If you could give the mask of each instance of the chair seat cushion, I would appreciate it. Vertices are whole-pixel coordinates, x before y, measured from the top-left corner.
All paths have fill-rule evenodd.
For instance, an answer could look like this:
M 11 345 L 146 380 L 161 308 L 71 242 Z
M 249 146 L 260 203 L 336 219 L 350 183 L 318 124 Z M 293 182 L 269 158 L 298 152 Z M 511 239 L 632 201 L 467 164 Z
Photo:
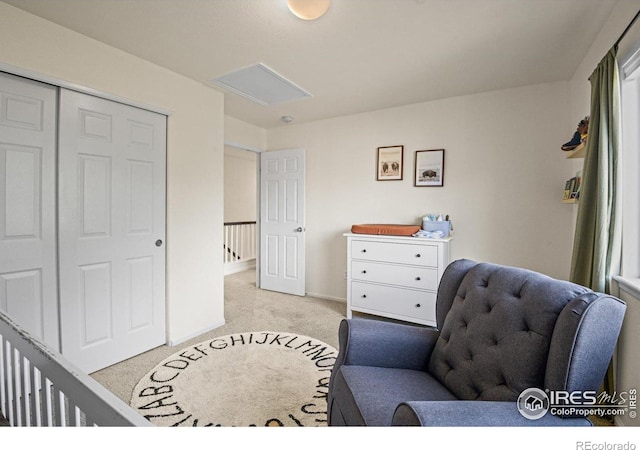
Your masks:
M 397 406 L 401 403 L 409 400 L 414 401 L 456 400 L 455 396 L 440 383 L 426 372 L 405 369 L 359 366 L 342 366 L 336 375 L 333 388 L 335 393 L 335 402 L 332 408 L 337 410 L 329 413 L 342 416 L 339 421 L 350 425 L 373 426 L 391 426 L 394 412 Z

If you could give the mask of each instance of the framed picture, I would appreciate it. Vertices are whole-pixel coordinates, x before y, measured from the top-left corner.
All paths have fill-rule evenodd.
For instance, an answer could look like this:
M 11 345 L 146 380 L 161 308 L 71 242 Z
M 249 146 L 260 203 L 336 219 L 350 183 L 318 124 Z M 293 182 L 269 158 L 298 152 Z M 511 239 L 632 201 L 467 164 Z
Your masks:
M 444 149 L 438 149 L 434 150 L 420 150 L 415 152 L 415 168 L 414 185 L 417 187 L 424 187 L 443 186 L 444 182 Z
M 386 147 L 379 147 L 377 150 L 377 181 L 398 180 L 403 180 L 403 154 L 404 146 L 388 146 Z

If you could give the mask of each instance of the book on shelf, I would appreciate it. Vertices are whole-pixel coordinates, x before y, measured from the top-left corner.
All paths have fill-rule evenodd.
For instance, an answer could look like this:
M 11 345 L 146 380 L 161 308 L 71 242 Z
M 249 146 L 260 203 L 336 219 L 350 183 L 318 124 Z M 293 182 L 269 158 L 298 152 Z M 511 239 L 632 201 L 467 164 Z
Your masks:
M 581 176 L 576 176 L 576 181 L 571 193 L 570 198 L 574 199 L 578 199 L 579 198 L 581 183 Z
M 565 184 L 565 188 L 563 198 L 563 200 L 567 200 L 573 198 L 572 195 L 575 189 L 577 181 L 577 177 L 572 177 L 571 179 L 567 180 Z
M 573 200 L 577 201 L 580 195 L 581 181 L 581 175 L 579 172 L 576 176 L 571 178 L 565 182 L 565 187 L 563 195 L 563 201 Z

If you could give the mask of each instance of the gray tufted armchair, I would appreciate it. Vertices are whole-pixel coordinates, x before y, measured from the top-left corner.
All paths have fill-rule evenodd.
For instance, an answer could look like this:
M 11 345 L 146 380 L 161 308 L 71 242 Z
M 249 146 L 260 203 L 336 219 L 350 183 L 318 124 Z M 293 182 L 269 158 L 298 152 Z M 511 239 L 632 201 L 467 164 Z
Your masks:
M 566 417 L 551 413 L 548 402 L 536 410 L 519 395 L 530 388 L 539 388 L 538 392 L 563 391 L 599 391 L 617 341 L 626 306 L 621 300 L 566 281 L 556 280 L 532 271 L 459 259 L 448 266 L 440 282 L 436 305 L 437 329 L 377 320 L 361 319 L 342 320 L 339 331 L 339 353 L 331 375 L 328 399 L 328 425 L 357 425 L 378 426 L 401 425 L 440 426 L 559 426 L 592 425 L 586 416 Z M 544 413 L 540 418 L 525 414 L 533 411 Z

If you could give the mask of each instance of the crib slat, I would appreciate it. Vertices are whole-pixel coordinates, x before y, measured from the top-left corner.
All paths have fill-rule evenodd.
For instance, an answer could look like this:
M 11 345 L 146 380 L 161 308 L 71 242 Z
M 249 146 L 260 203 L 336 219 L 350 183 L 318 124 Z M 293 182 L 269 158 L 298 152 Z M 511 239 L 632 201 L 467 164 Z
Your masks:
M 61 393 L 56 385 L 52 385 L 52 395 L 51 393 L 52 402 L 53 426 L 65 426 L 65 413 L 64 404 L 61 400 Z
M 71 427 L 78 427 L 80 422 L 79 417 L 79 411 L 76 405 L 72 401 L 72 400 L 65 396 L 66 420 L 67 418 L 66 426 Z
M 44 389 L 45 387 L 44 398 L 44 417 L 46 426 L 54 426 L 54 419 L 55 403 L 52 397 L 53 390 L 51 381 L 45 377 Z
M 11 362 L 12 366 L 11 368 L 11 372 L 13 380 L 12 385 L 12 391 L 11 395 L 12 401 L 12 415 L 14 422 L 17 426 L 22 426 L 22 420 L 20 408 L 20 387 L 19 364 L 19 354 L 17 349 L 12 348 L 11 355 Z
M 27 427 L 33 426 L 32 425 L 33 406 L 31 393 L 30 366 L 29 360 L 22 356 L 21 359 L 22 370 L 20 372 L 22 379 L 21 383 L 23 387 L 21 391 L 22 395 L 21 403 L 23 410 L 23 425 Z
M 9 398 L 10 394 L 9 383 L 10 378 L 9 373 L 9 361 L 7 349 L 8 344 L 3 337 L 0 341 L 0 401 L 0 410 L 3 416 L 8 420 L 10 408 Z
M 27 333 L 7 316 L 0 311 L 0 410 L 11 426 L 93 426 L 97 425 L 120 426 L 151 426 L 151 423 L 88 375 L 83 373 L 58 353 Z
M 35 366 L 32 363 L 30 366 L 30 373 L 31 395 L 30 399 L 32 407 L 32 424 L 37 427 L 42 426 L 41 413 L 41 400 L 40 379 L 39 372 Z

